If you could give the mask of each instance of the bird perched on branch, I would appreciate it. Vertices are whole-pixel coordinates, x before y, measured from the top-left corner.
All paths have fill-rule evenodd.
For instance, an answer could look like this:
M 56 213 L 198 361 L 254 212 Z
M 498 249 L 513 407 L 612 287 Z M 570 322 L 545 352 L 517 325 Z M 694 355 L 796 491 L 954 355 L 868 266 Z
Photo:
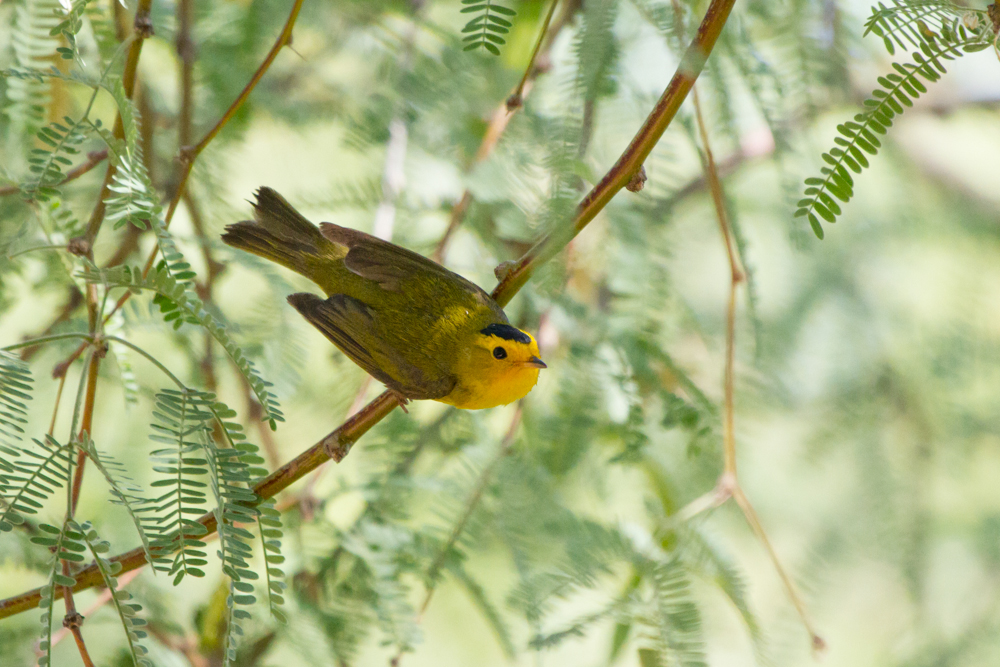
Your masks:
M 466 409 L 481 409 L 509 403 L 526 395 L 536 385 L 539 369 L 545 368 L 533 336 L 511 325 L 501 307 L 480 287 L 421 255 L 365 233 L 329 223 L 314 226 L 275 191 L 264 186 L 257 191 L 253 220 L 228 225 L 221 239 L 227 244 L 270 260 L 308 277 L 326 293 L 327 299 L 307 292 L 290 295 L 287 301 L 339 349 L 392 392 L 403 407 L 410 400 L 432 399 Z

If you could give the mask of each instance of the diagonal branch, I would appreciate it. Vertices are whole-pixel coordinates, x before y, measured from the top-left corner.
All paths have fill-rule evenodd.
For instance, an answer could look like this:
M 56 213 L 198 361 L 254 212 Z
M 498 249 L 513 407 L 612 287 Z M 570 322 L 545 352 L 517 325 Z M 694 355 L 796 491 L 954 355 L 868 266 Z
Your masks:
M 599 213 L 642 167 L 644 162 L 670 123 L 700 74 L 727 20 L 735 0 L 713 0 L 669 84 L 641 128 L 612 168 L 581 202 L 571 228 L 557 235 L 549 234 L 536 243 L 526 254 L 503 274 L 492 295 L 501 306 L 505 305 L 532 276 L 536 268 L 554 256 Z
M 581 203 L 571 227 L 558 237 L 548 236 L 542 239 L 504 275 L 491 296 L 501 305 L 506 304 L 528 280 L 536 268 L 553 256 L 585 227 L 629 181 L 638 170 L 665 130 L 701 72 L 729 15 L 735 0 L 713 0 L 676 73 L 651 113 L 619 160 Z M 396 398 L 389 392 L 385 392 L 324 438 L 284 466 L 257 483 L 253 490 L 263 499 L 271 498 L 330 458 L 340 461 L 348 454 L 354 443 L 398 405 Z M 37 606 L 40 598 L 40 589 L 0 601 L 0 619 L 7 617 Z M 147 562 L 142 547 L 109 559 L 122 565 L 122 571 L 132 571 Z M 82 590 L 99 584 L 102 577 L 94 564 L 77 573 L 75 590 Z M 209 512 L 198 520 L 211 533 L 217 529 L 215 515 Z

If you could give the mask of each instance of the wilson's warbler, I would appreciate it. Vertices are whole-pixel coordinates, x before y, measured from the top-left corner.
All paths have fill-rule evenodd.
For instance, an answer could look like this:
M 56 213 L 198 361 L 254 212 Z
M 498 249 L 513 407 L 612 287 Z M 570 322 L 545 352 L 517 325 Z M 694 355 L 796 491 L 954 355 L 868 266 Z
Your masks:
M 224 242 L 278 263 L 311 279 L 329 296 L 325 299 L 309 293 L 290 294 L 287 301 L 360 367 L 386 385 L 404 407 L 408 399 L 432 399 L 466 409 L 481 409 L 509 403 L 526 395 L 537 382 L 539 370 L 545 367 L 533 336 L 512 326 L 500 306 L 480 287 L 425 257 L 365 233 L 329 223 L 314 226 L 273 190 L 262 186 L 255 195 L 254 220 L 228 225 L 222 237 Z

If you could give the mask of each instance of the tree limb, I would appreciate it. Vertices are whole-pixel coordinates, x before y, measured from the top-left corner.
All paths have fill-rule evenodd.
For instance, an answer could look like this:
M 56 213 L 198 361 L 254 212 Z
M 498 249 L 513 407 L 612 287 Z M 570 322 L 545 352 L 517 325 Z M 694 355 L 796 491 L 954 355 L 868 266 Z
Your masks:
M 581 203 L 571 227 L 557 237 L 550 235 L 543 238 L 503 276 L 491 296 L 502 305 L 507 304 L 532 275 L 535 269 L 553 256 L 585 227 L 632 178 L 656 144 L 691 89 L 727 20 L 735 0 L 712 0 L 697 33 L 668 86 L 645 122 L 617 162 Z M 330 458 L 340 462 L 349 452 L 354 443 L 398 405 L 395 397 L 387 391 L 328 435 L 294 459 L 256 484 L 253 490 L 263 499 L 271 498 Z M 40 588 L 0 601 L 0 619 L 37 607 L 40 597 Z M 123 572 L 134 570 L 147 562 L 141 547 L 112 558 L 113 562 L 121 563 Z M 95 564 L 76 573 L 77 583 L 73 590 L 78 591 L 100 584 L 101 576 Z M 211 534 L 217 529 L 215 513 L 207 513 L 198 520 Z

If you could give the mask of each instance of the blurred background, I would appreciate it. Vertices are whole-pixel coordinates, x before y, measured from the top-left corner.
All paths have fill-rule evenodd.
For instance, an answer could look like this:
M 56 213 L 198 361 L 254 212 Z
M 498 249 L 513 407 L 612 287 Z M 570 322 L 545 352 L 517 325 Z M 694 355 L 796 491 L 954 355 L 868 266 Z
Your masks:
M 505 308 L 512 322 L 536 334 L 549 369 L 521 404 L 472 413 L 425 401 L 393 413 L 361 439 L 343 463 L 326 465 L 276 498 L 282 514 L 286 625 L 274 621 L 261 601 L 251 609 L 235 665 L 676 665 L 979 666 L 1000 661 L 1000 123 L 1000 65 L 992 48 L 944 63 L 949 71 L 897 119 L 822 242 L 794 212 L 806 177 L 817 175 L 837 130 L 913 47 L 889 55 L 877 35 L 862 36 L 872 7 L 859 1 L 738 2 L 696 89 L 749 282 L 737 293 L 735 415 L 740 480 L 829 649 L 818 658 L 766 552 L 732 502 L 682 523 L 675 514 L 714 486 L 722 469 L 721 422 L 729 265 L 706 180 L 690 97 L 644 166 L 649 179 L 640 193 L 622 192 Z M 317 289 L 298 275 L 220 244 L 223 226 L 250 216 L 252 193 L 262 184 L 276 189 L 310 219 L 355 227 L 428 255 L 490 290 L 498 262 L 518 258 L 541 234 L 566 227 L 576 204 L 615 162 L 662 92 L 708 3 L 649 0 L 560 0 L 519 108 L 507 118 L 501 107 L 524 73 L 550 4 L 526 0 L 499 3 L 516 11 L 496 55 L 461 40 L 468 16 L 459 2 L 306 1 L 286 47 L 246 102 L 198 159 L 169 231 L 196 273 L 197 292 L 269 383 L 286 417 L 271 433 L 238 372 L 200 326 L 166 324 L 148 292 L 136 295 L 109 325 L 191 386 L 217 392 L 234 410 L 271 471 L 290 461 L 382 390 L 285 304 L 289 292 Z M 72 226 L 47 204 L 28 204 L 15 192 L 0 199 L 0 345 L 41 334 L 88 330 L 77 259 L 61 250 L 20 251 L 65 242 Z M 287 19 L 292 0 L 192 0 L 190 36 L 194 44 L 191 128 L 195 141 L 211 128 L 250 79 Z M 126 584 L 149 623 L 148 656 L 156 665 L 221 665 L 228 585 L 209 542 L 206 575 L 171 586 L 170 577 L 143 570 Z M 144 160 L 153 188 L 167 200 L 176 187 L 181 89 L 177 1 L 154 0 L 135 91 Z M 153 394 L 171 384 L 151 362 L 114 345 L 102 367 L 92 437 L 151 495 Z M 25 527 L 0 534 L 0 598 L 45 584 L 50 553 L 29 541 L 34 523 L 60 522 L 65 503 L 58 492 Z M 31 115 L 18 114 L 20 80 L 4 77 L 0 186 L 25 183 L 33 131 Z M 45 433 L 58 398 L 51 370 L 79 344 L 68 339 L 26 354 L 34 381 L 22 446 Z M 94 470 L 88 470 L 78 512 L 120 553 L 139 544 L 135 529 Z M 95 0 L 82 13 L 77 69 L 91 73 L 108 61 L 99 44 L 128 28 L 134 6 Z M 23 67 L 25 26 L 61 12 L 55 0 L 0 2 L 0 64 Z M 94 246 L 95 263 L 141 266 L 155 243 L 152 233 L 106 223 Z M 83 634 L 99 665 L 131 664 L 121 623 L 106 604 L 87 614 Z M 3 664 L 32 664 L 40 625 L 35 609 L 0 621 Z M 86 223 L 106 169 L 103 165 L 61 187 L 60 210 Z M 92 89 L 59 80 L 46 83 L 45 121 L 81 116 Z M 54 436 L 66 441 L 83 365 L 70 367 Z M 972 29 L 988 18 L 937 1 L 904 4 L 911 12 L 938 8 Z M 53 665 L 82 664 L 69 636 L 54 646 Z M 90 114 L 112 127 L 116 102 L 102 92 Z M 92 133 L 72 163 L 103 145 Z M 82 611 L 99 595 L 93 589 L 75 597 Z

